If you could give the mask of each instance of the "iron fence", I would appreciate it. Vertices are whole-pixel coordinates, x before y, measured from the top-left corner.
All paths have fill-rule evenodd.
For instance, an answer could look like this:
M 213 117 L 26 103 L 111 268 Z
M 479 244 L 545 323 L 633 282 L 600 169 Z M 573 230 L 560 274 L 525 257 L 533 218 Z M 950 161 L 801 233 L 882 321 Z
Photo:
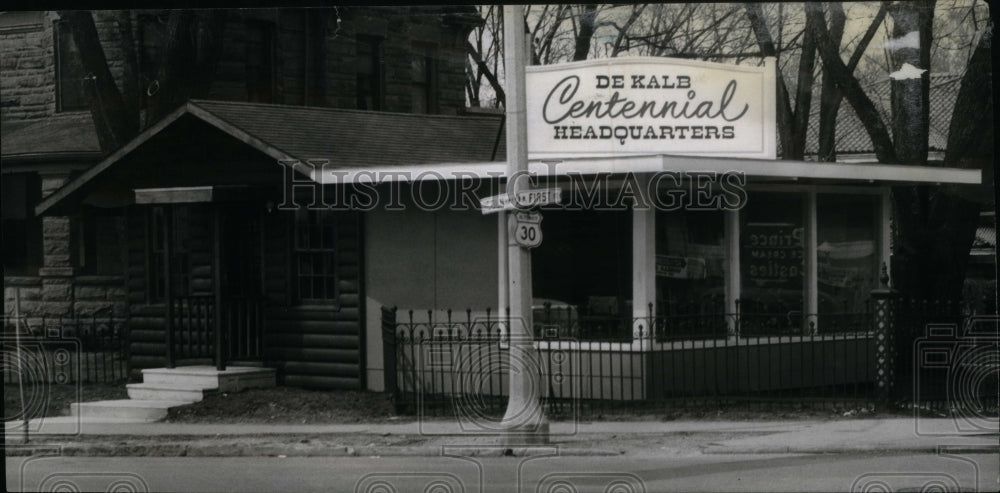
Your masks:
M 6 317 L 3 322 L 3 370 L 5 384 L 32 383 L 78 384 L 103 383 L 118 383 L 128 379 L 128 329 L 127 318 L 105 313 L 90 315 L 22 317 L 19 321 Z
M 440 414 L 460 412 L 499 417 L 504 410 L 510 367 L 517 364 L 540 376 L 535 384 L 549 413 L 556 416 L 579 412 L 600 413 L 683 407 L 771 406 L 777 405 L 867 408 L 886 402 L 882 386 L 889 385 L 899 396 L 915 374 L 899 368 L 914 361 L 911 355 L 919 350 L 912 335 L 948 313 L 961 318 L 961 306 L 893 299 L 889 310 L 876 310 L 870 299 L 863 312 L 826 313 L 813 316 L 759 312 L 677 314 L 652 318 L 578 316 L 566 308 L 535 310 L 534 333 L 537 361 L 511 363 L 508 348 L 505 320 L 489 310 L 456 312 L 450 310 L 397 313 L 396 309 L 383 309 L 383 339 L 385 349 L 387 390 L 392 391 L 400 412 Z M 944 396 L 925 390 L 921 395 L 929 406 L 955 405 Z M 924 378 L 924 384 L 939 388 L 948 383 Z M 887 324 L 885 318 L 898 314 L 894 324 Z M 895 372 L 885 373 L 888 365 L 895 365 Z

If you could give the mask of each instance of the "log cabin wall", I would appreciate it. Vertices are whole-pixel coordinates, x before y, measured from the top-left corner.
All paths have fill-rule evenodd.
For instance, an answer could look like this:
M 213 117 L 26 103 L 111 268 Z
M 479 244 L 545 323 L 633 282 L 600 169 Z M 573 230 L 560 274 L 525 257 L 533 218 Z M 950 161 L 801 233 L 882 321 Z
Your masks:
M 291 212 L 278 211 L 265 215 L 264 266 L 265 295 L 268 302 L 264 350 L 265 365 L 278 369 L 279 383 L 291 386 L 324 389 L 363 389 L 364 341 L 362 327 L 364 313 L 359 302 L 362 293 L 360 242 L 361 214 L 356 212 L 328 212 L 335 216 L 336 246 L 335 256 L 338 288 L 336 304 L 325 306 L 302 306 L 295 301 L 290 258 Z
M 127 242 L 128 246 L 126 280 L 130 320 L 130 369 L 135 371 L 145 368 L 166 366 L 166 343 L 165 303 L 152 292 L 152 278 L 153 262 L 150 251 L 153 235 L 152 208 L 148 206 L 129 206 L 126 215 Z M 212 277 L 212 249 L 211 210 L 209 205 L 173 205 L 174 223 L 174 237 L 175 295 L 209 295 L 213 294 Z M 179 360 L 178 364 L 193 363 Z

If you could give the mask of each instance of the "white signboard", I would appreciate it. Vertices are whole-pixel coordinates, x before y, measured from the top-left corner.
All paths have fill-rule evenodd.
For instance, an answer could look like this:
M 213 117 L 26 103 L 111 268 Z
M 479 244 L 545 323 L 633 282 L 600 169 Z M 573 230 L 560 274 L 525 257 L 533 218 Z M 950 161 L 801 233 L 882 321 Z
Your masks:
M 480 199 L 480 203 L 483 215 L 504 210 L 512 210 L 519 207 L 523 208 L 560 203 L 561 199 L 561 189 L 557 188 L 552 188 L 548 189 L 527 190 L 517 193 L 516 204 L 512 195 L 505 193 Z
M 776 114 L 775 63 L 771 57 L 764 66 L 745 66 L 677 59 L 646 57 L 626 57 L 551 65 L 526 67 L 528 146 L 531 159 L 590 157 L 629 154 L 664 154 L 745 157 L 776 159 Z
M 509 233 L 513 238 L 515 243 L 520 246 L 526 248 L 533 248 L 539 246 L 542 241 L 542 234 L 540 224 L 542 220 L 542 215 L 536 211 L 529 212 L 519 211 L 508 218 L 510 228 Z

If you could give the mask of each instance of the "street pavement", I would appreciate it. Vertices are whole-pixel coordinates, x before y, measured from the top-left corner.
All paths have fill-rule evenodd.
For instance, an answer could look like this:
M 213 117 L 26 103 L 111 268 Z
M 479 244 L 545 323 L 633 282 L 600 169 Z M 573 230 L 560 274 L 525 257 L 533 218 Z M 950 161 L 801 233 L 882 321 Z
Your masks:
M 892 452 L 935 453 L 942 449 L 965 453 L 999 453 L 1000 445 L 996 419 L 977 420 L 906 418 L 806 420 L 708 421 L 605 421 L 583 422 L 560 421 L 551 423 L 551 443 L 545 448 L 508 447 L 501 445 L 500 437 L 486 429 L 455 421 L 442 420 L 352 424 L 301 425 L 152 423 L 56 417 L 30 423 L 29 444 L 60 446 L 66 455 L 151 455 L 256 456 L 285 455 L 313 456 L 386 455 L 539 455 L 552 448 L 562 455 L 641 455 L 650 449 L 713 454 L 832 453 Z M 6 442 L 9 455 L 20 453 L 16 446 L 24 443 L 19 423 L 6 423 Z
M 856 491 L 860 492 L 919 491 L 1000 491 L 997 475 L 1000 465 L 996 455 L 872 454 L 738 455 L 632 456 L 628 457 L 296 457 L 13 457 L 6 460 L 6 487 L 12 491 L 229 491 L 252 492 L 283 491 L 322 492 L 419 492 L 535 492 L 605 492 L 634 493 L 680 491 Z

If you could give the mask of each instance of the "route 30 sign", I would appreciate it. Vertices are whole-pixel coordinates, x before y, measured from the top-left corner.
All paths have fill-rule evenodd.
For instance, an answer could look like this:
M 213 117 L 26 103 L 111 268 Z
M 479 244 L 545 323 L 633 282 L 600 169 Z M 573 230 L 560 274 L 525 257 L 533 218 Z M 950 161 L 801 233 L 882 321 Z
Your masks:
M 542 241 L 542 233 L 540 225 L 542 218 L 541 214 L 536 211 L 526 212 L 520 211 L 509 215 L 509 233 L 513 238 L 515 243 L 524 248 L 533 248 L 539 246 Z

